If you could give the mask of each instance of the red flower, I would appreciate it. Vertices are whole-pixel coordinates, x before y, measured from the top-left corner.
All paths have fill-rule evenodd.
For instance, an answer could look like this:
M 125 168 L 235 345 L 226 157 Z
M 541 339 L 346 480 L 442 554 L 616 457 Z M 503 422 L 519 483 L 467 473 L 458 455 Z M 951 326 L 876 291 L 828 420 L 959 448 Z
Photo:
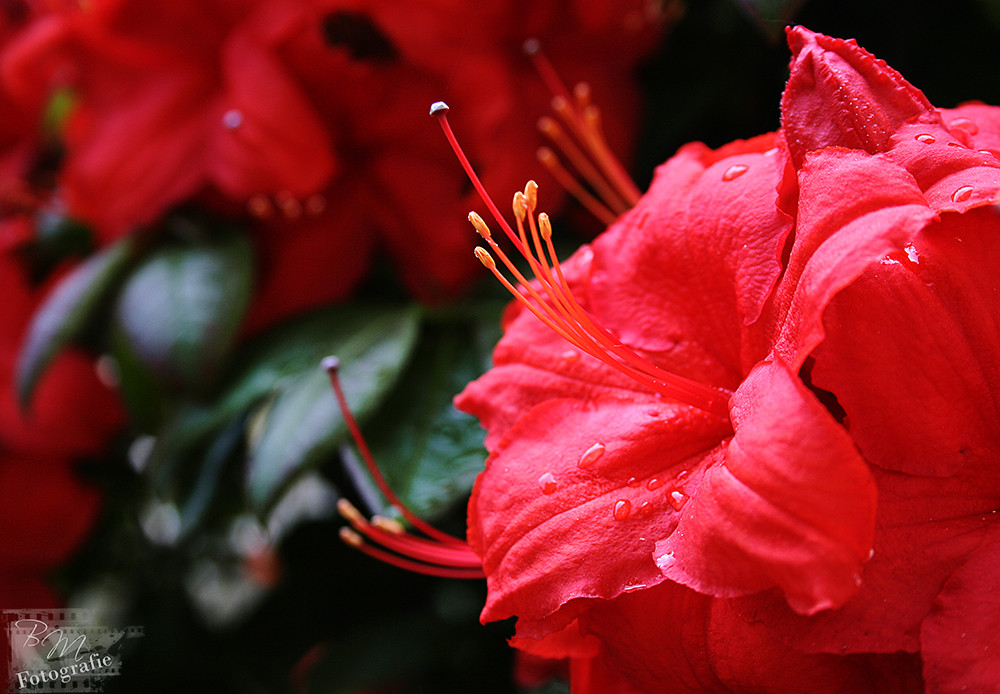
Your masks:
M 625 75 L 659 36 L 642 0 L 614 4 L 552 0 L 532 5 L 528 13 L 507 3 L 415 3 L 396 0 L 275 0 L 148 3 L 135 0 L 100 0 L 43 17 L 7 57 L 9 79 L 27 91 L 48 83 L 70 83 L 76 100 L 66 128 L 67 157 L 61 181 L 71 212 L 94 224 L 102 239 L 111 239 L 157 221 L 171 207 L 197 197 L 255 217 L 261 269 L 259 295 L 249 320 L 252 330 L 318 304 L 344 298 L 361 281 L 377 251 L 389 253 L 405 286 L 421 300 L 439 300 L 453 295 L 479 275 L 466 253 L 467 228 L 460 219 L 472 196 L 459 172 L 443 160 L 440 139 L 425 127 L 426 104 L 444 96 L 463 106 L 473 154 L 491 185 L 507 190 L 535 167 L 536 122 L 550 96 L 520 51 L 528 36 L 539 36 L 570 79 L 588 76 L 610 110 L 611 132 L 628 133 L 619 123 L 635 112 L 634 85 Z
M 997 261 L 1000 162 L 994 154 L 1000 111 L 982 105 L 940 112 L 896 72 L 852 43 L 795 29 L 788 33 L 794 55 L 778 133 L 712 150 L 689 144 L 662 167 L 639 205 L 565 265 L 566 284 L 536 261 L 538 295 L 509 310 L 492 370 L 460 394 L 456 404 L 482 419 L 491 453 L 471 499 L 469 541 L 481 557 L 490 589 L 483 620 L 518 616 L 518 645 L 543 655 L 554 633 L 573 644 L 575 691 L 658 691 L 667 681 L 679 691 L 913 691 L 920 679 L 920 656 L 927 685 L 936 691 L 985 690 L 1000 678 L 994 638 L 1000 614 L 989 594 L 998 553 L 1000 495 L 995 394 L 1000 391 Z M 596 660 L 580 654 L 585 638 L 601 642 Z M 568 290 L 598 325 L 575 309 Z M 550 326 L 524 310 L 531 303 Z

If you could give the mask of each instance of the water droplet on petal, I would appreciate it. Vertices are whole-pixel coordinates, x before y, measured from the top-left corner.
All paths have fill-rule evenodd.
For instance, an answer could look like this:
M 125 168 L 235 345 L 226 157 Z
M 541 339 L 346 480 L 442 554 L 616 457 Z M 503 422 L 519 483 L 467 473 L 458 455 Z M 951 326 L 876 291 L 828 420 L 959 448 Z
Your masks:
M 741 164 L 731 165 L 723 174 L 722 179 L 724 181 L 731 181 L 747 172 L 749 166 Z
M 583 468 L 589 467 L 598 461 L 603 455 L 606 449 L 604 444 L 599 442 L 594 444 L 582 454 L 578 462 L 578 467 Z
M 563 361 L 567 363 L 574 363 L 580 360 L 580 354 L 578 351 L 570 349 L 565 351 L 561 355 Z
M 557 487 L 557 483 L 554 475 L 550 472 L 546 472 L 539 477 L 538 482 L 543 494 L 550 495 L 556 491 Z
M 646 513 L 650 511 L 652 507 L 649 501 L 643 501 L 637 509 L 637 513 Z M 644 538 L 639 538 L 642 539 Z
M 867 559 L 870 560 L 872 559 L 875 553 L 874 552 L 874 548 L 870 549 Z
M 242 112 L 237 109 L 230 109 L 225 112 L 222 117 L 223 125 L 228 129 L 235 129 L 239 127 L 243 124 L 244 120 Z
M 935 143 L 935 139 L 932 135 L 928 134 L 920 134 L 916 136 L 915 135 L 915 139 L 923 143 L 927 144 L 931 144 Z
M 679 482 L 683 480 L 689 476 L 690 472 L 689 470 L 683 470 L 676 476 L 676 480 Z
M 660 416 L 661 414 L 660 410 L 656 409 L 650 409 L 648 410 L 647 411 L 647 415 L 651 417 L 656 418 Z
M 977 124 L 973 121 L 964 117 L 960 117 L 951 121 L 947 126 L 951 129 L 959 129 L 971 135 L 976 135 L 979 131 Z
M 653 477 L 648 480 L 646 484 L 646 488 L 650 491 L 654 491 L 658 489 L 664 485 L 664 481 L 655 477 Z
M 955 147 L 965 148 L 964 144 L 957 142 L 951 141 L 947 143 L 948 146 Z
M 764 156 L 768 157 L 773 156 L 778 153 L 779 149 L 775 147 L 764 152 L 763 155 Z
M 639 488 L 641 485 L 641 481 L 635 477 L 630 477 L 627 482 L 628 486 L 632 488 Z
M 628 518 L 631 512 L 631 502 L 623 499 L 616 502 L 613 512 L 613 516 L 615 520 L 622 521 Z
M 676 560 L 673 552 L 667 552 L 655 559 L 656 564 L 659 569 L 664 570 L 676 563 Z
M 687 501 L 689 497 L 679 490 L 673 490 L 670 494 L 671 503 L 675 510 L 679 511 Z
M 952 194 L 952 200 L 957 203 L 964 202 L 970 198 L 974 190 L 973 186 L 966 185 L 959 188 Z
M 623 590 L 626 592 L 643 589 L 647 587 L 647 585 L 643 583 L 637 578 L 631 578 L 627 583 Z
M 920 262 L 918 253 L 916 249 L 912 244 L 908 244 L 904 249 L 906 253 L 908 258 L 911 262 L 915 264 L 919 264 Z

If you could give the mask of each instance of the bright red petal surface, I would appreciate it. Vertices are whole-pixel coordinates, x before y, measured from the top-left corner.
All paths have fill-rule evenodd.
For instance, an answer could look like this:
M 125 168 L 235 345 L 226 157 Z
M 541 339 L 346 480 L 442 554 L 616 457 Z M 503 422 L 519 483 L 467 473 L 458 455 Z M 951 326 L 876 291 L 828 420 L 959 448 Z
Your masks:
M 765 363 L 755 368 L 731 400 L 735 436 L 711 463 L 683 511 L 675 533 L 656 544 L 656 562 L 667 577 L 702 592 L 727 598 L 779 585 L 794 610 L 807 614 L 841 605 L 858 590 L 860 569 L 870 553 L 874 527 L 875 487 L 866 464 L 845 432 L 806 388 L 779 363 Z
M 861 152 L 839 149 L 828 149 L 810 156 L 799 173 L 799 205 L 794 240 L 786 270 L 776 290 L 771 308 L 778 317 L 767 318 L 783 325 L 774 351 L 794 368 L 800 367 L 805 357 L 823 338 L 821 317 L 832 297 L 859 276 L 868 266 L 894 251 L 900 250 L 935 217 L 912 176 L 883 157 L 873 157 Z
M 902 123 L 918 121 L 933 125 L 941 123 L 939 115 L 923 94 L 884 62 L 858 46 L 855 41 L 832 38 L 798 26 L 787 29 L 788 42 L 793 54 L 789 80 L 782 98 L 782 126 L 795 167 L 801 166 L 809 152 L 829 147 L 839 147 L 863 150 L 871 155 L 889 150 L 892 136 Z
M 765 135 L 751 141 L 734 143 L 714 152 L 699 144 L 687 145 L 657 171 L 655 181 L 638 206 L 594 242 L 593 273 L 586 294 L 595 315 L 627 344 L 648 354 L 656 364 L 700 382 L 735 389 L 747 369 L 764 354 L 742 355 L 744 326 L 754 321 L 780 272 L 780 253 L 792 221 L 775 207 L 784 159 L 773 136 Z
M 999 458 L 1000 406 L 1000 298 L 996 290 L 1000 269 L 1000 215 L 991 207 L 961 215 L 949 214 L 920 234 L 906 250 L 872 267 L 834 299 L 825 315 L 826 341 L 816 350 L 815 385 L 835 393 L 849 420 L 849 432 L 870 461 L 887 468 L 916 474 L 940 476 L 954 474 L 970 459 Z
M 488 459 L 485 472 L 478 479 L 470 502 L 469 541 L 481 557 L 490 592 L 481 618 L 485 621 L 519 616 L 518 635 L 537 638 L 571 621 L 574 609 L 550 620 L 566 603 L 586 598 L 608 598 L 664 580 L 651 558 L 654 544 L 671 533 L 679 517 L 671 502 L 672 483 L 682 471 L 689 470 L 728 433 L 728 425 L 716 418 L 684 407 L 664 405 L 650 397 L 644 402 L 612 400 L 550 400 L 532 409 L 507 433 Z M 604 445 L 603 455 L 582 467 L 578 463 L 595 444 Z

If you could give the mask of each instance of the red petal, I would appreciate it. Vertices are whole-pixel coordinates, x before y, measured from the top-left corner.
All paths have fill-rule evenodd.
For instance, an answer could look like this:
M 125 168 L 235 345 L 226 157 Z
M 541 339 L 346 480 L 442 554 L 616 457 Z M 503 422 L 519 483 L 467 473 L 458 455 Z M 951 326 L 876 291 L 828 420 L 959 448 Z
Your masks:
M 921 631 L 922 652 L 928 691 L 944 694 L 994 691 L 1000 679 L 1000 597 L 996 579 L 1000 572 L 1000 529 L 995 526 L 989 539 L 954 573 L 949 577 Z
M 845 432 L 794 375 L 778 363 L 764 363 L 753 370 L 731 400 L 735 436 L 726 451 L 711 465 L 684 510 L 676 531 L 656 546 L 657 562 L 667 577 L 703 592 L 721 596 L 734 596 L 776 586 L 781 587 L 794 611 L 810 614 L 841 605 L 857 592 L 861 567 L 868 557 L 874 532 L 875 488 L 866 464 Z
M 1000 276 L 1000 215 L 991 207 L 960 215 L 949 214 L 920 234 L 906 252 L 875 265 L 833 300 L 824 317 L 827 339 L 817 348 L 813 379 L 817 386 L 834 392 L 849 418 L 849 430 L 867 459 L 886 468 L 924 475 L 948 475 L 957 472 L 968 460 L 1000 457 L 1000 408 L 995 397 L 1000 390 L 1000 298 L 996 291 L 996 278 Z
M 787 29 L 788 42 L 793 54 L 789 79 L 782 100 L 782 126 L 794 164 L 798 169 L 809 152 L 828 147 L 841 147 L 863 150 L 871 154 L 887 151 L 891 136 L 906 121 L 941 125 L 940 117 L 924 95 L 888 65 L 858 46 L 855 41 L 836 39 L 797 26 Z
M 658 170 L 653 184 L 638 206 L 594 242 L 593 273 L 587 295 L 595 315 L 627 344 L 652 354 L 657 365 L 704 383 L 735 388 L 750 365 L 764 354 L 756 354 L 744 365 L 741 339 L 743 326 L 755 321 L 780 272 L 779 257 L 792 223 L 775 205 L 784 158 L 770 134 L 748 142 L 736 142 L 715 152 L 700 144 L 687 145 Z
M 579 607 L 571 607 L 556 619 L 548 619 L 570 602 L 586 598 L 606 598 L 664 580 L 651 559 L 654 543 L 671 533 L 678 515 L 671 504 L 668 483 L 721 440 L 729 430 L 725 422 L 689 408 L 666 405 L 651 397 L 636 402 L 607 400 L 549 400 L 527 413 L 504 437 L 488 460 L 486 470 L 478 479 L 470 502 L 469 541 L 482 558 L 490 592 L 482 616 L 483 621 L 519 616 L 519 635 L 537 638 L 570 622 Z M 603 456 L 592 456 L 580 467 L 581 458 L 596 443 L 604 444 Z M 648 484 L 653 476 L 665 483 Z
M 296 197 L 301 197 L 315 192 L 327 184 L 334 173 L 335 164 L 329 132 L 304 92 L 268 47 L 243 34 L 230 37 L 222 52 L 223 70 L 227 88 L 215 121 L 209 125 L 216 138 L 217 151 L 205 162 L 214 180 L 226 194 L 242 200 L 254 194 L 286 191 Z M 239 123 L 227 128 L 223 123 L 223 110 L 234 109 L 240 116 Z
M 829 149 L 809 157 L 799 173 L 800 197 L 794 242 L 785 272 L 776 290 L 772 309 L 779 317 L 771 319 L 785 323 L 774 350 L 795 369 L 800 367 L 805 357 L 823 338 L 821 316 L 831 298 L 854 280 L 872 263 L 876 263 L 889 253 L 900 250 L 935 217 L 910 173 L 883 157 L 873 157 L 860 152 L 837 149 Z
M 733 692 L 790 692 L 872 694 L 911 693 L 919 686 L 919 660 L 906 656 L 873 657 L 810 655 L 784 643 L 777 634 L 756 620 L 742 615 L 733 601 L 711 598 L 669 582 L 654 588 L 619 597 L 613 601 L 597 605 L 580 619 L 583 628 L 601 638 L 605 647 L 602 658 L 607 668 L 642 692 L 668 691 L 674 694 L 729 694 Z

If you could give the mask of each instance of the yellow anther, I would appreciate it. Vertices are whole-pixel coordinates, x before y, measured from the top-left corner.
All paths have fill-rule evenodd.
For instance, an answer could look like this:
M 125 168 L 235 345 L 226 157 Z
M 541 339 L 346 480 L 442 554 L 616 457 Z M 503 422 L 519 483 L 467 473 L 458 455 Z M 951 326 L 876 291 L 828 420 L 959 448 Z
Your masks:
M 487 240 L 491 239 L 491 231 L 480 215 L 473 211 L 469 213 L 468 218 L 470 222 L 482 237 Z
M 353 524 L 362 523 L 364 522 L 364 517 L 358 509 L 349 501 L 346 499 L 342 498 L 337 501 L 337 509 L 341 516 Z
M 516 219 L 523 222 L 525 220 L 528 210 L 528 202 L 525 196 L 522 192 L 518 191 L 513 195 L 512 207 L 513 213 Z
M 372 526 L 390 533 L 397 535 L 403 535 L 406 531 L 402 524 L 396 520 L 384 516 L 376 515 L 372 517 L 371 522 Z
M 552 236 L 552 229 L 549 217 L 544 211 L 537 216 L 539 231 L 544 241 L 550 240 Z
M 476 256 L 484 266 L 491 270 L 496 269 L 496 264 L 493 258 L 486 249 L 480 246 L 477 246 L 474 251 Z
M 538 184 L 533 180 L 529 180 L 525 186 L 524 193 L 529 211 L 533 213 L 536 208 L 537 204 L 537 198 Z
M 356 532 L 346 526 L 339 529 L 339 536 L 342 541 L 351 546 L 357 548 L 361 547 L 365 544 L 363 538 Z

